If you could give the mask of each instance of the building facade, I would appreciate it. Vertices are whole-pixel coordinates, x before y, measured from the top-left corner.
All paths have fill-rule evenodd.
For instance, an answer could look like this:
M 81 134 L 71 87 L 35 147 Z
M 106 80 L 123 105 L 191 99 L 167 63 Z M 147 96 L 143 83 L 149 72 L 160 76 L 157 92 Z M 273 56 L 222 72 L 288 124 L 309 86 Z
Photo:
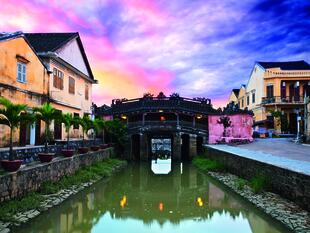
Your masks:
M 94 77 L 91 69 L 80 37 L 78 33 L 26 33 L 25 36 L 29 41 L 51 74 L 48 83 L 48 90 L 49 100 L 55 108 L 63 113 L 70 113 L 77 116 L 91 115 L 92 97 L 92 84 L 97 83 Z M 53 124 L 51 130 L 53 131 L 55 140 L 64 140 L 66 137 L 65 129 L 60 122 L 59 124 Z M 78 126 L 74 126 L 70 133 L 70 138 L 82 138 L 82 129 Z
M 288 133 L 292 134 L 303 133 L 304 125 L 303 117 L 304 113 L 304 97 L 310 96 L 310 65 L 304 61 L 294 61 L 290 62 L 256 62 L 253 68 L 247 84 L 242 92 L 240 88 L 239 95 L 239 106 L 253 111 L 254 115 L 254 125 L 271 129 L 274 129 L 276 133 Z M 244 105 L 241 102 L 243 99 Z
M 0 96 L 8 99 L 16 104 L 26 104 L 30 108 L 41 105 L 47 96 L 47 81 L 49 76 L 48 71 L 42 61 L 37 55 L 25 37 L 20 33 L 14 33 L 10 34 L 0 34 Z M 34 144 L 39 143 L 42 131 L 40 121 L 32 125 L 21 125 L 19 130 L 14 131 L 13 142 L 18 145 Z M 0 124 L 0 147 L 7 146 L 9 143 L 9 127 Z
M 11 100 L 15 103 L 27 104 L 30 108 L 39 106 L 48 101 L 59 111 L 66 113 L 71 113 L 76 116 L 90 115 L 92 112 L 92 84 L 96 83 L 82 44 L 79 33 L 26 33 L 18 32 L 9 34 L 0 34 L 0 95 Z M 38 122 L 30 126 L 25 126 L 21 125 L 20 129 L 15 132 L 14 139 L 14 143 L 18 145 L 40 144 L 44 126 L 43 122 Z M 63 140 L 67 137 L 62 123 L 52 124 L 51 129 L 55 140 Z M 8 145 L 8 129 L 4 126 L 0 126 L 0 136 L 1 134 L 0 147 Z M 82 137 L 82 130 L 79 126 L 75 126 L 70 132 L 70 137 L 74 138 L 78 138 Z

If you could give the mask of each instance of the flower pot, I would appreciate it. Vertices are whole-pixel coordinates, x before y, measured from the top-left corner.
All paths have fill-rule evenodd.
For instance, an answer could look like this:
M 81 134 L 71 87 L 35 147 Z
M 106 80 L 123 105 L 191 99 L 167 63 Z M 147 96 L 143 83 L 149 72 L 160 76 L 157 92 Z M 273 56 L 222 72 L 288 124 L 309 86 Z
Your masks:
M 87 147 L 80 147 L 78 150 L 78 151 L 80 154 L 84 154 L 88 152 L 89 150 L 89 148 Z
M 100 149 L 105 149 L 109 147 L 109 145 L 107 144 L 101 144 L 100 147 Z
M 5 170 L 9 172 L 13 172 L 17 171 L 20 167 L 22 163 L 22 160 L 12 160 L 14 161 L 7 160 L 3 160 L 2 159 L 1 164 L 4 169 Z
M 38 153 L 39 160 L 43 163 L 46 162 L 51 162 L 55 154 L 53 153 Z
M 91 150 L 93 151 L 97 151 L 101 148 L 98 146 L 91 146 Z
M 62 155 L 65 157 L 72 157 L 74 154 L 75 150 L 69 149 L 63 149 L 62 151 Z

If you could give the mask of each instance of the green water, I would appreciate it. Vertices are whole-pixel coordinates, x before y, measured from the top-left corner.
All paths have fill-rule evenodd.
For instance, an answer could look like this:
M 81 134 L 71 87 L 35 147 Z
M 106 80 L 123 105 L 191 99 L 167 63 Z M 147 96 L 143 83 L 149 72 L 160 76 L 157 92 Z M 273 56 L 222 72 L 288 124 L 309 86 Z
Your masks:
M 102 181 L 65 201 L 61 205 L 54 208 L 34 219 L 21 229 L 14 230 L 14 232 L 21 233 L 101 233 L 120 232 L 145 233 L 151 232 L 222 233 L 271 233 L 288 232 L 284 227 L 257 210 L 242 199 L 210 178 L 196 170 L 193 166 L 185 164 L 176 164 L 171 167 L 167 164 L 153 164 L 153 172 L 150 164 L 131 164 L 125 169 L 107 181 Z

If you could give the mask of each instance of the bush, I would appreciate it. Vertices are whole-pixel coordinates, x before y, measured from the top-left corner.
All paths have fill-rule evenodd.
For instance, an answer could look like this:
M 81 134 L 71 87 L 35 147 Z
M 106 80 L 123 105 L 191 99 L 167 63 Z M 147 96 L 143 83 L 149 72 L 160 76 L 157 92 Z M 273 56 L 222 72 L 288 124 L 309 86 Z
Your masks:
M 250 181 L 250 185 L 254 193 L 258 193 L 262 191 L 263 190 L 265 190 L 268 186 L 268 181 L 266 176 L 262 174 L 258 174 L 254 176 Z
M 10 200 L 5 202 L 1 204 L 0 213 L 0 219 L 4 221 L 13 221 L 12 216 L 18 213 L 18 212 L 25 211 L 31 209 L 39 208 L 40 207 L 40 203 L 43 199 L 43 197 L 37 193 L 31 192 L 22 197 Z
M 237 178 L 234 182 L 236 187 L 238 190 L 242 190 L 243 189 L 246 184 L 247 186 L 248 181 L 247 183 L 247 180 L 241 178 Z
M 222 162 L 218 160 L 213 159 L 209 159 L 202 157 L 197 157 L 193 159 L 193 164 L 199 169 L 205 172 L 212 171 L 222 171 L 224 170 L 224 166 L 223 162 Z
M 97 163 L 90 166 L 79 169 L 75 174 L 71 175 L 63 176 L 59 181 L 55 182 L 47 181 L 42 184 L 40 188 L 40 193 L 45 195 L 50 194 L 56 193 L 61 190 L 70 187 L 74 185 L 78 185 L 82 183 L 85 183 L 90 181 L 97 180 L 102 177 L 106 177 L 111 176 L 112 173 L 116 166 L 117 168 L 125 162 L 115 159 L 108 159 L 101 162 L 97 162 Z

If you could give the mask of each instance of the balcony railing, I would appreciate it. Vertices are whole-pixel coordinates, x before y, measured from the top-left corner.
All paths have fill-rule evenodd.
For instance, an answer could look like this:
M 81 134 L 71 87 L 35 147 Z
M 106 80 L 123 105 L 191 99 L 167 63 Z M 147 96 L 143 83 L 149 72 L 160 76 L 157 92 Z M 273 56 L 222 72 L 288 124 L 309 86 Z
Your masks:
M 131 129 L 145 126 L 156 127 L 177 127 L 177 126 L 181 127 L 194 128 L 198 129 L 207 130 L 208 128 L 207 124 L 195 123 L 194 125 L 192 122 L 182 121 L 176 122 L 178 121 L 144 121 L 144 125 L 142 121 L 138 121 L 136 122 L 129 122 L 127 125 L 128 128 Z
M 285 97 L 276 96 L 272 97 L 263 97 L 262 100 L 262 104 L 302 104 L 304 103 L 304 99 L 303 96 L 289 96 Z

